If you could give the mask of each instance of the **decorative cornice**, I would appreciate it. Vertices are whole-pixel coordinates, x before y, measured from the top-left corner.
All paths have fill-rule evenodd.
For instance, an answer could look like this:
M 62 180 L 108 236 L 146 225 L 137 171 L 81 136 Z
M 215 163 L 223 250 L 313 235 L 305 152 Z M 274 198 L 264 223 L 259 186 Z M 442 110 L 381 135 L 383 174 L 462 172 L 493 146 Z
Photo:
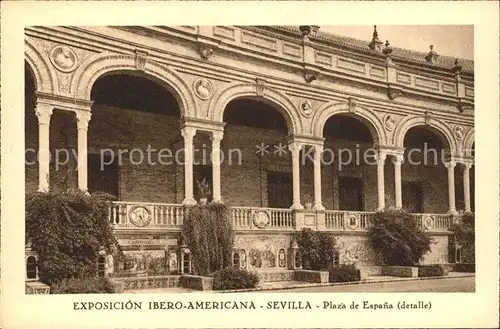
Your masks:
M 79 110 L 86 110 L 90 111 L 93 101 L 91 100 L 87 100 L 58 95 L 50 94 L 39 92 L 35 92 L 37 98 L 37 102 L 40 102 L 50 104 L 59 109 L 72 111 Z

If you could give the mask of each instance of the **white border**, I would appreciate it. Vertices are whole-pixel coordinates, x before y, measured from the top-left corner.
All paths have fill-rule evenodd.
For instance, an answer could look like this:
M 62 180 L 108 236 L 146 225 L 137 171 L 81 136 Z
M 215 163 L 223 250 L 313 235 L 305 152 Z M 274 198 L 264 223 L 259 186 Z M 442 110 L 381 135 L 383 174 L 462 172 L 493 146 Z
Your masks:
M 473 327 L 494 327 L 498 322 L 498 216 L 499 212 L 498 167 L 499 140 L 498 77 L 498 5 L 494 2 L 335 2 L 221 2 L 217 3 L 207 2 L 126 2 L 3 2 L 1 10 L 2 54 L 1 70 L 2 120 L 1 174 L 2 200 L 2 278 L 1 295 L 3 328 L 58 328 L 233 327 Z M 476 293 L 432 294 L 412 293 L 396 294 L 302 294 L 255 293 L 247 294 L 209 294 L 205 293 L 165 295 L 154 294 L 134 295 L 106 295 L 24 296 L 24 172 L 22 164 L 24 160 L 23 81 L 24 39 L 23 28 L 27 25 L 186 25 L 297 25 L 313 21 L 316 25 L 364 25 L 376 23 L 380 25 L 429 24 L 471 24 L 475 25 L 476 164 L 477 256 Z M 432 310 L 397 311 L 312 310 L 308 311 L 288 310 L 272 311 L 261 309 L 253 311 L 141 311 L 72 311 L 74 301 L 132 300 L 136 301 L 201 300 L 232 300 L 237 299 L 252 300 L 260 305 L 269 300 L 326 301 L 344 302 L 348 305 L 353 301 L 369 300 L 373 303 L 423 300 L 432 302 Z

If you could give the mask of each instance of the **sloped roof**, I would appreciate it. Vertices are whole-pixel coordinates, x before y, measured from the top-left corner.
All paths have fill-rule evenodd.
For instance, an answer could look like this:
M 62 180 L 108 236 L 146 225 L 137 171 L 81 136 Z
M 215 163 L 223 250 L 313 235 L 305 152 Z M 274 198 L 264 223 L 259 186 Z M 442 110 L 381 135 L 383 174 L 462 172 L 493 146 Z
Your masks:
M 439 68 L 451 69 L 454 65 L 455 57 L 440 55 L 439 60 L 437 64 L 433 64 L 426 61 L 425 57 L 428 53 L 395 47 L 391 45 L 393 50 L 392 57 L 396 59 L 406 60 L 407 61 Z M 329 32 L 321 31 L 320 28 L 316 36 L 310 37 L 312 40 L 317 39 L 332 43 L 346 47 L 369 52 L 373 51 L 369 47 L 370 40 L 361 40 L 349 37 L 337 35 Z M 474 71 L 474 61 L 466 59 L 459 59 L 459 62 L 462 67 L 462 70 L 466 72 L 473 73 Z M 298 35 L 302 35 L 298 26 L 274 26 L 274 28 L 288 31 Z

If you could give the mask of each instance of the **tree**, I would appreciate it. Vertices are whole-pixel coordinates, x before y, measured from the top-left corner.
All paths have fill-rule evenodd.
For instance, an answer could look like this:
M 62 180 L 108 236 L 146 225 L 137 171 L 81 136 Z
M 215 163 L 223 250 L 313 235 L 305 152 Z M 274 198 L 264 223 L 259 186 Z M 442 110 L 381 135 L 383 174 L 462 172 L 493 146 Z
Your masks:
M 331 234 L 324 232 L 314 231 L 308 228 L 305 228 L 294 234 L 295 239 L 300 249 L 302 260 L 302 266 L 304 269 L 317 270 L 328 270 L 333 264 L 334 255 L 336 254 L 336 248 L 335 250 L 336 240 Z
M 455 240 L 461 249 L 461 254 L 462 262 L 467 263 L 475 263 L 475 217 L 473 213 L 465 213 L 460 219 L 459 223 L 455 224 L 450 230 L 454 233 Z
M 416 265 L 431 248 L 432 238 L 420 228 L 417 221 L 411 214 L 404 210 L 393 209 L 377 212 L 372 221 L 368 233 L 369 240 L 373 250 L 381 256 L 385 264 L 390 265 L 411 266 Z
M 113 232 L 113 228 L 108 219 L 109 200 L 108 196 L 101 194 L 91 196 L 79 191 L 69 191 L 62 193 L 27 193 L 26 198 L 26 243 L 30 243 L 32 248 L 39 256 L 39 277 L 42 282 L 51 285 L 64 279 L 91 277 L 97 275 L 97 262 L 100 248 L 104 248 L 107 253 L 112 253 L 114 248 L 120 250 L 119 246 Z

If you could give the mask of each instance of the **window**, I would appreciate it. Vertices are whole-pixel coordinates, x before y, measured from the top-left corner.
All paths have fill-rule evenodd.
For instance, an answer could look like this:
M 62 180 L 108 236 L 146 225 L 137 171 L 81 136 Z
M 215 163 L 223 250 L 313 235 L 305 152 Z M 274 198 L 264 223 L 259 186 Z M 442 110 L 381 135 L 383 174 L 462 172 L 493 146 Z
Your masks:
M 99 154 L 88 154 L 88 187 L 90 193 L 97 192 L 103 192 L 119 197 L 119 169 L 118 162 L 114 157 L 103 155 L 103 157 Z
M 301 268 L 302 266 L 302 261 L 301 254 L 298 250 L 295 254 L 295 268 Z
M 105 258 L 104 256 L 100 256 L 98 259 L 98 276 L 100 277 L 104 277 L 105 275 Z
M 240 257 L 238 252 L 234 252 L 233 255 L 233 267 L 237 269 L 241 268 L 240 267 Z
M 26 273 L 27 279 L 37 279 L 37 261 L 35 256 L 29 256 L 28 258 L 27 256 Z
M 351 177 L 339 177 L 339 206 L 340 210 L 357 211 L 363 211 L 363 182 L 361 178 Z
M 409 211 L 413 213 L 424 213 L 423 204 L 423 193 L 422 184 L 419 182 L 402 182 L 402 197 L 403 207 Z
M 267 171 L 267 181 L 268 203 L 268 207 L 273 208 L 288 208 L 292 205 L 293 201 L 293 193 L 292 174 L 287 172 L 281 172 Z
M 183 262 L 183 273 L 189 274 L 191 272 L 190 263 L 190 255 L 189 253 L 185 253 L 184 255 Z

